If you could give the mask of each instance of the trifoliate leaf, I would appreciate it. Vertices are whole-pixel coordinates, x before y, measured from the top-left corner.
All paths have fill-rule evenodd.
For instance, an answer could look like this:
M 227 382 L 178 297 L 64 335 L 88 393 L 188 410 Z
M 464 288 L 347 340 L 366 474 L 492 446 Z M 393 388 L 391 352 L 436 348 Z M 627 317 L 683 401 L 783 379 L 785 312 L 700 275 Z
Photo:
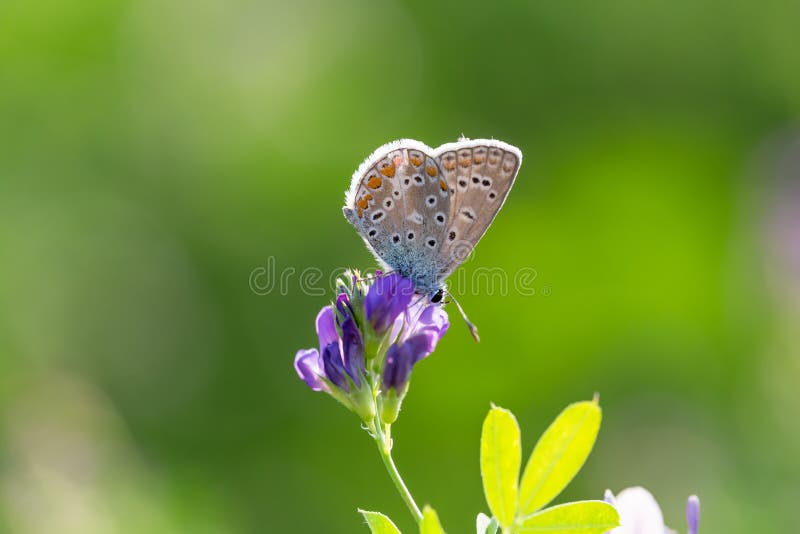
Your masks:
M 518 483 L 521 459 L 520 429 L 514 416 L 510 411 L 493 406 L 484 421 L 481 436 L 480 461 L 483 486 L 488 506 L 500 525 L 507 528 L 514 522 L 517 509 Z
M 520 516 L 530 515 L 546 505 L 561 492 L 582 467 L 594 444 L 601 423 L 601 409 L 595 401 L 586 401 L 572 404 L 561 413 L 540 438 L 527 464 L 520 484 L 519 511 Z
M 399 529 L 394 524 L 386 515 L 378 512 L 359 510 L 359 513 L 361 513 L 370 529 L 372 534 L 401 534 Z
M 521 533 L 574 534 L 602 534 L 619 526 L 619 515 L 614 507 L 603 501 L 581 501 L 556 506 L 543 510 L 525 518 L 514 532 Z

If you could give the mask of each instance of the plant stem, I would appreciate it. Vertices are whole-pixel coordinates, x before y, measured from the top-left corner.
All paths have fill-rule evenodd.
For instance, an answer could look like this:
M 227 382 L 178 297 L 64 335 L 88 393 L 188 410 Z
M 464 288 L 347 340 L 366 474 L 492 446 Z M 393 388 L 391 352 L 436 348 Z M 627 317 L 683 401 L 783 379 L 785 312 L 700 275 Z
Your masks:
M 414 499 L 403 480 L 393 460 L 391 453 L 390 438 L 390 425 L 386 425 L 385 432 L 383 429 L 378 415 L 374 426 L 374 430 L 373 434 L 381 457 L 389 475 L 397 490 L 417 523 L 420 523 L 422 519 L 422 514 Z

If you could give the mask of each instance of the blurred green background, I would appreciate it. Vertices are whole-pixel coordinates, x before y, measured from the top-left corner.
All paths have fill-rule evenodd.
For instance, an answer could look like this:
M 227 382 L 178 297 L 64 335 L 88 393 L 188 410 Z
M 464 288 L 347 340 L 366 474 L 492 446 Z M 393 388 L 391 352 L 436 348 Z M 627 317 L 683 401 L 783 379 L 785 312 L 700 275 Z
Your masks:
M 478 465 L 479 427 L 491 401 L 515 411 L 521 423 L 526 456 L 547 424 L 565 405 L 600 391 L 605 420 L 593 456 L 561 499 L 600 498 L 605 488 L 646 485 L 661 502 L 668 524 L 683 531 L 685 496 L 697 492 L 703 501 L 703 533 L 793 532 L 800 489 L 800 146 L 794 124 L 800 113 L 799 3 L 775 0 L 746 4 L 706 1 L 529 2 L 311 1 L 1 0 L 0 22 L 0 529 L 15 533 L 366 533 L 355 508 L 381 509 L 411 533 L 410 521 L 359 421 L 328 397 L 310 392 L 291 369 L 295 350 L 317 345 L 312 320 L 333 293 L 303 295 L 296 278 L 303 269 L 372 268 L 373 261 L 339 210 L 351 173 L 370 151 L 393 138 L 414 137 L 434 146 L 464 136 L 493 137 L 521 146 L 526 158 L 509 200 L 464 273 L 483 267 L 535 268 L 534 294 L 465 291 L 460 300 L 481 329 L 482 343 L 475 345 L 452 309 L 453 328 L 433 356 L 417 367 L 403 414 L 394 430 L 396 459 L 417 499 L 435 505 L 450 533 L 474 532 L 474 516 L 484 508 Z M 273 257 L 277 270 L 296 269 L 284 292 L 253 293 L 248 278 Z

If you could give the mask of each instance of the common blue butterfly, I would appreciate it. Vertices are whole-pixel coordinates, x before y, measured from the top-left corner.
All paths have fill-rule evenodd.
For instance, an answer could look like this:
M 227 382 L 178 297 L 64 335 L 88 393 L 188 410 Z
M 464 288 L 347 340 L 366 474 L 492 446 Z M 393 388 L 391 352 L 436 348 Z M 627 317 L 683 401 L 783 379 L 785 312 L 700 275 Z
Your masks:
M 518 148 L 497 140 L 463 138 L 434 149 L 416 140 L 402 139 L 385 144 L 373 152 L 353 174 L 350 188 L 345 195 L 344 215 L 364 240 L 383 268 L 396 272 L 412 281 L 417 292 L 440 300 L 446 278 L 467 258 L 486 231 L 504 202 L 521 165 L 522 155 Z

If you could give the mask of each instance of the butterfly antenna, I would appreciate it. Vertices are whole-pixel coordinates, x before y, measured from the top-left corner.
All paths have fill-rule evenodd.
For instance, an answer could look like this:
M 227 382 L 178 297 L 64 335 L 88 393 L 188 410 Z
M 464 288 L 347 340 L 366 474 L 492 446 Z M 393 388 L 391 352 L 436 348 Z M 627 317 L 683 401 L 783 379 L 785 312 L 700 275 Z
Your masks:
M 476 342 L 480 342 L 477 326 L 470 321 L 467 316 L 462 307 L 458 301 L 452 293 L 448 292 L 447 293 L 450 298 L 455 304 L 470 332 L 470 333 Z

